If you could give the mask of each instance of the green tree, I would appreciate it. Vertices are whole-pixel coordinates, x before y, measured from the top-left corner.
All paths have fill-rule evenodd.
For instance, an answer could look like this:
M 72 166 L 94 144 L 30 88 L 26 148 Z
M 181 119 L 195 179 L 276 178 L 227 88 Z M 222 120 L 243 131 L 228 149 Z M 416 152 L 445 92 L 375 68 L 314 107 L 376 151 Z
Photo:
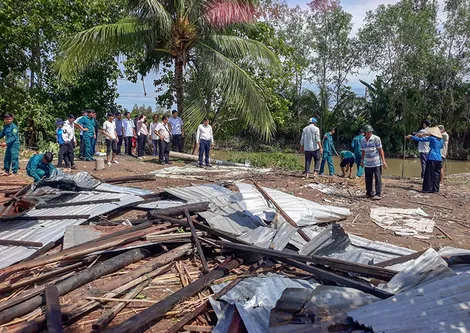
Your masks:
M 232 106 L 230 110 L 239 116 L 247 126 L 269 138 L 274 128 L 274 123 L 271 115 L 256 83 L 242 67 L 233 60 L 245 58 L 247 62 L 254 59 L 260 59 L 268 63 L 277 64 L 278 58 L 260 42 L 227 34 L 225 28 L 234 23 L 242 24 L 251 20 L 254 14 L 256 2 L 244 1 L 235 2 L 227 1 L 213 1 L 179 0 L 172 2 L 153 0 L 128 0 L 128 16 L 116 23 L 102 25 L 80 32 L 69 39 L 63 46 L 62 60 L 59 67 L 61 74 L 65 75 L 78 69 L 82 69 L 102 57 L 122 53 L 142 53 L 148 68 L 158 68 L 161 63 L 170 60 L 174 65 L 176 103 L 180 114 L 186 116 L 186 122 L 191 127 L 195 127 L 201 119 L 197 118 L 206 107 L 205 100 L 204 87 L 211 87 L 219 92 L 219 97 Z M 191 83 L 193 87 L 185 91 L 185 81 Z

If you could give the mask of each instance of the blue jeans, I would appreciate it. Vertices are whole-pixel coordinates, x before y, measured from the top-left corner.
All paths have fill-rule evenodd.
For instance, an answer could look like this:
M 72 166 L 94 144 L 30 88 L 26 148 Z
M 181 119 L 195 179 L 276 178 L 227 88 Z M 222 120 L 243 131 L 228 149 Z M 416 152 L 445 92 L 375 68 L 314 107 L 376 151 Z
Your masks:
M 211 145 L 211 141 L 209 140 L 200 140 L 199 153 L 199 165 L 203 165 L 203 157 L 205 154 L 205 160 L 204 158 L 205 165 L 210 165 L 209 156 L 210 149 Z
M 335 172 L 332 157 L 331 153 L 327 152 L 324 152 L 322 156 L 322 160 L 319 173 L 321 176 L 324 172 L 325 168 L 325 163 L 327 163 L 328 164 L 329 174 L 334 176 Z
M 360 154 L 355 154 L 355 162 L 357 166 L 357 177 L 362 177 L 363 175 L 364 169 L 361 165 L 362 159 L 362 153 Z

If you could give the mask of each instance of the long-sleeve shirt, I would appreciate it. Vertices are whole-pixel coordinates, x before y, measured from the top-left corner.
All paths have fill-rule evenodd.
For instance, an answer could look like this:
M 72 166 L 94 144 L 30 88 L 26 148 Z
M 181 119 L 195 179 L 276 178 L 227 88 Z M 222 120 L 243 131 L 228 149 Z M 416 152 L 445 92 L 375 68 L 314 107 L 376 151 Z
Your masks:
M 418 145 L 418 151 L 421 153 L 428 154 L 430 151 L 430 146 L 429 142 L 419 142 Z M 425 134 L 429 132 L 425 129 L 421 129 L 418 133 L 419 134 Z
M 125 137 L 131 137 L 134 135 L 134 131 L 133 130 L 135 127 L 134 121 L 131 119 L 126 119 L 123 119 L 123 132 Z
M 429 144 L 430 150 L 428 156 L 428 160 L 435 161 L 442 161 L 441 149 L 442 149 L 444 145 L 442 139 L 439 139 L 433 136 L 428 136 L 422 137 L 414 136 L 413 135 L 412 140 L 420 143 L 422 142 L 426 142 Z
M 20 143 L 18 133 L 18 128 L 14 123 L 10 123 L 12 124 L 7 125 L 6 124 L 0 132 L 0 139 L 4 137 L 5 137 L 5 141 L 7 145 L 7 146 L 11 146 L 15 144 L 19 144 Z
M 198 127 L 196 135 L 196 143 L 198 143 L 201 141 L 199 140 L 204 140 L 211 141 L 211 143 L 214 143 L 213 133 L 211 125 L 204 126 L 204 124 L 200 124 Z
M 361 144 L 362 140 L 364 137 L 365 136 L 361 134 L 355 137 L 354 138 L 351 144 L 351 147 L 353 148 L 355 156 L 361 156 L 362 154 L 362 149 Z
M 136 131 L 137 135 L 140 135 L 141 134 L 140 131 L 141 128 L 143 123 L 143 120 L 138 120 L 136 123 Z
M 144 123 L 142 123 L 140 127 L 139 134 L 147 136 L 148 134 L 148 129 L 146 124 Z
M 449 134 L 447 132 L 443 132 L 442 135 L 443 144 L 443 148 L 441 150 L 441 156 L 444 158 L 448 157 L 447 156 L 448 148 L 449 138 Z
M 117 119 L 117 117 L 114 121 L 115 123 L 116 131 L 118 136 L 122 136 L 123 134 L 123 120 L 121 119 Z
M 73 142 L 75 139 L 75 124 L 68 121 L 66 121 L 63 126 L 62 129 L 62 137 L 65 142 Z
M 63 129 L 61 128 L 57 128 L 56 131 L 57 143 L 60 145 L 64 144 L 65 142 L 63 138 Z
M 320 132 L 319 128 L 312 124 L 310 124 L 303 129 L 300 143 L 303 147 L 305 151 L 315 151 L 319 149 L 320 148 L 318 144 L 320 141 Z
M 329 133 L 325 133 L 323 143 L 323 152 L 332 155 L 333 152 L 336 153 L 336 151 L 331 133 L 327 132 Z
M 26 167 L 27 174 L 34 179 L 35 183 L 36 182 L 40 181 L 42 177 L 39 175 L 38 170 L 42 170 L 43 171 L 46 178 L 49 178 L 52 174 L 55 168 L 51 163 L 45 163 L 42 161 L 44 154 L 38 154 L 31 157 Z

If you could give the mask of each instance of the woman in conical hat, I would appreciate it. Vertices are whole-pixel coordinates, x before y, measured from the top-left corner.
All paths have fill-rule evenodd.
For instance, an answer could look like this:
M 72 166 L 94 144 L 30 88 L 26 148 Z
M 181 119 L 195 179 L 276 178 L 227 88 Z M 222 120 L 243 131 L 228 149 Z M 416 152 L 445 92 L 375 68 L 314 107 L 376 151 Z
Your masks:
M 410 139 L 419 142 L 429 142 L 430 146 L 430 150 L 426 164 L 425 174 L 423 180 L 423 187 L 422 191 L 425 193 L 430 193 L 439 192 L 440 176 L 440 171 L 442 167 L 442 160 L 441 149 L 443 146 L 442 134 L 438 127 L 429 127 L 426 134 L 417 136 L 410 135 L 405 138 Z

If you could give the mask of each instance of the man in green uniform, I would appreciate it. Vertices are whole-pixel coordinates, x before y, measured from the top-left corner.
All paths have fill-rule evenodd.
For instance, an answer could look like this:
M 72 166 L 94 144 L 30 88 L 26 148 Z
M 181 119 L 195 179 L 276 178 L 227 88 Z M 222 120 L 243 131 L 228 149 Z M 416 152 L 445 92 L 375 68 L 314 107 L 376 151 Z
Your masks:
M 20 143 L 18 133 L 18 128 L 13 122 L 14 118 L 12 114 L 8 113 L 4 115 L 4 126 L 0 133 L 0 139 L 5 137 L 6 150 L 4 158 L 4 171 L 9 175 L 11 170 L 13 174 L 17 174 L 19 166 L 19 159 Z
M 44 178 L 49 178 L 52 174 L 55 168 L 52 164 L 53 156 L 52 152 L 48 152 L 44 154 L 37 154 L 31 157 L 27 165 L 26 170 L 27 174 L 34 179 L 34 182 L 37 182 Z
M 324 172 L 326 162 L 328 165 L 329 173 L 331 177 L 335 174 L 333 162 L 332 158 L 333 152 L 338 156 L 338 154 L 335 148 L 332 135 L 334 135 L 335 131 L 335 128 L 330 128 L 330 131 L 324 135 L 323 140 L 323 145 L 322 143 L 323 149 L 322 160 L 319 173 L 321 176 Z
M 357 168 L 357 177 L 362 177 L 364 169 L 361 165 L 362 161 L 362 149 L 361 144 L 362 140 L 364 137 L 364 131 L 361 129 L 359 133 L 353 140 L 351 144 L 352 148 L 353 148 L 355 157 L 355 161 Z
M 354 164 L 355 160 L 355 157 L 353 153 L 345 150 L 340 152 L 340 157 L 341 161 L 340 165 L 342 173 L 341 177 L 345 177 L 347 171 L 348 172 L 349 170 L 349 178 L 352 178 L 352 168 Z
M 95 118 L 97 113 L 93 110 L 88 110 L 88 115 L 81 118 L 78 123 L 83 129 L 83 139 L 85 143 L 85 157 L 86 161 L 93 161 L 93 146 L 92 148 L 93 139 L 96 138 L 95 130 L 96 124 Z

